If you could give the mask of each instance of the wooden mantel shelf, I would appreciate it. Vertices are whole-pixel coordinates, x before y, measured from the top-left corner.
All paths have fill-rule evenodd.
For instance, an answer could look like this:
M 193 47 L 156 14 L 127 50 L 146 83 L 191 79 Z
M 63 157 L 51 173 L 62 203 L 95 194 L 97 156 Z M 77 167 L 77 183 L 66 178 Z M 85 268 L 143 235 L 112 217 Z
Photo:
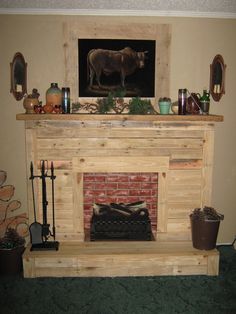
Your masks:
M 27 121 L 34 120 L 47 120 L 58 121 L 63 120 L 61 121 L 89 120 L 112 121 L 112 120 L 121 121 L 168 121 L 177 122 L 185 121 L 208 122 L 223 122 L 223 115 L 176 115 L 172 114 L 168 115 L 136 115 L 120 114 L 122 115 L 116 114 L 17 114 L 16 117 L 17 120 L 23 120 Z

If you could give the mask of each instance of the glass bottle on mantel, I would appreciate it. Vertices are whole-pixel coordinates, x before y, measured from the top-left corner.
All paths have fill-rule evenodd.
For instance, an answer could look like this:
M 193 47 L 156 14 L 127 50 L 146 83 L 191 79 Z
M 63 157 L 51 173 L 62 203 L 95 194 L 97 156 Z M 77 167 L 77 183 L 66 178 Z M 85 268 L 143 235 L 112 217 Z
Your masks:
M 203 91 L 203 94 L 200 99 L 200 103 L 202 112 L 203 115 L 207 115 L 209 114 L 210 100 L 210 94 L 205 88 Z
M 46 104 L 48 105 L 52 105 L 53 107 L 57 106 L 61 106 L 62 100 L 62 94 L 61 90 L 58 86 L 58 83 L 51 83 L 51 84 L 50 88 L 46 91 Z
M 187 89 L 179 89 L 178 94 L 178 115 L 186 115 L 186 111 L 187 99 Z
M 65 113 L 70 113 L 70 88 L 68 87 L 63 87 L 62 90 L 62 113 L 67 114 Z

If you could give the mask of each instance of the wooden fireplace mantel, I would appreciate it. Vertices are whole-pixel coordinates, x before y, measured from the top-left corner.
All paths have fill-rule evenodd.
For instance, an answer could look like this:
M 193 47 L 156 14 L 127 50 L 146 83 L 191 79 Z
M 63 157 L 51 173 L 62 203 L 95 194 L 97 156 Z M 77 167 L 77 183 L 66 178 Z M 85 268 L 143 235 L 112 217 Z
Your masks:
M 193 115 L 189 116 L 167 115 L 131 115 L 59 114 L 18 114 L 15 119 L 25 121 L 27 178 L 30 176 L 30 162 L 33 161 L 35 171 L 39 170 L 40 160 L 54 161 L 56 179 L 55 184 L 56 232 L 61 248 L 58 252 L 30 252 L 28 248 L 24 255 L 24 273 L 25 277 L 50 276 L 104 276 L 151 275 L 202 274 L 218 275 L 219 254 L 216 250 L 202 252 L 192 248 L 189 215 L 192 209 L 206 205 L 211 205 L 211 198 L 215 124 L 223 121 L 223 116 L 217 115 Z M 145 156 L 160 171 L 161 175 L 158 197 L 157 229 L 153 243 L 138 243 L 122 242 L 113 245 L 99 242 L 86 242 L 83 221 L 83 212 L 78 204 L 82 197 L 82 188 L 81 179 L 83 175 L 83 169 L 80 165 L 81 160 L 86 165 L 93 164 L 92 170 L 96 172 L 100 159 L 113 166 L 117 162 L 132 162 L 132 170 L 137 171 L 145 165 Z M 31 182 L 28 182 L 28 207 L 29 223 L 34 222 L 32 200 Z M 41 220 L 41 204 L 37 204 L 37 219 Z M 145 266 L 146 254 L 153 258 Z M 40 189 L 36 191 L 37 199 L 41 199 Z M 164 170 L 160 165 L 160 161 L 165 163 Z M 163 251 L 165 247 L 169 247 L 167 251 Z M 101 165 L 106 170 L 106 164 Z M 108 261 L 110 271 L 106 266 Z M 120 269 L 117 265 L 124 265 Z
M 201 122 L 199 121 L 208 122 L 223 122 L 223 115 L 173 115 L 175 114 L 167 115 L 139 115 L 117 114 L 17 114 L 16 117 L 17 120 L 23 120 L 28 121 L 32 120 L 35 121 L 39 120 L 39 121 L 43 120 L 60 121 L 62 120 L 67 121 L 78 121 L 88 120 L 111 121 L 115 121 L 113 120 L 122 121 L 180 121 L 192 121 Z

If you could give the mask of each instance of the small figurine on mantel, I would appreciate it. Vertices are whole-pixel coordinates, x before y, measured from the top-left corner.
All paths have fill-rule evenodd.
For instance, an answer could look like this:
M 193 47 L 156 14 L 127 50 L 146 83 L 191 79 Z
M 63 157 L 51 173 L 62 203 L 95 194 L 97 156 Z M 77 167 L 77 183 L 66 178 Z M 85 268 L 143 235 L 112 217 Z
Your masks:
M 34 114 L 35 112 L 35 108 L 39 106 L 40 106 L 39 98 L 40 94 L 39 94 L 37 89 L 35 88 L 33 88 L 31 94 L 25 94 L 23 103 L 23 107 L 24 107 L 26 111 L 25 113 L 28 114 Z

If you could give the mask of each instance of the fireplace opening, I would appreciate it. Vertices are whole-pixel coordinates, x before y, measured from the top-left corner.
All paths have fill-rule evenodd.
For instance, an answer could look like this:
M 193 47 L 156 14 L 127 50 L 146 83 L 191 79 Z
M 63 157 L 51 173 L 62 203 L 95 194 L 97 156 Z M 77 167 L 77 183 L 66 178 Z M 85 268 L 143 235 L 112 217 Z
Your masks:
M 133 240 L 151 240 L 155 236 L 157 229 L 157 214 L 158 192 L 158 173 L 154 172 L 143 173 L 139 172 L 111 173 L 103 173 L 84 173 L 83 187 L 84 209 L 84 225 L 86 238 L 92 240 L 112 239 Z M 135 232 L 137 232 L 137 239 L 135 239 Z M 96 230 L 100 230 L 97 234 Z

